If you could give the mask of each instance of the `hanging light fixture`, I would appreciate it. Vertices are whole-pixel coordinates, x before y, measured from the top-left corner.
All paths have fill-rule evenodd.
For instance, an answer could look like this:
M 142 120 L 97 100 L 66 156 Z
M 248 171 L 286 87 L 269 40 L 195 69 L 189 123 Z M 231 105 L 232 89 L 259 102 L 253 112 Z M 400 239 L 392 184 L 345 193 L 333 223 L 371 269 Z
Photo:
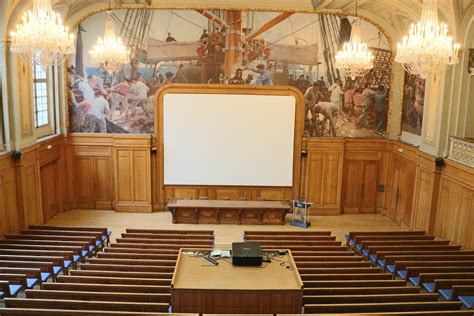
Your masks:
M 361 20 L 358 16 L 357 11 L 357 0 L 356 1 L 356 7 L 355 11 L 356 19 L 352 27 L 350 41 L 343 44 L 343 48 L 336 55 L 335 67 L 344 72 L 346 76 L 350 76 L 353 80 L 357 77 L 363 76 L 369 72 L 373 67 L 373 55 L 369 50 L 367 44 L 362 41 L 361 34 Z
M 96 43 L 89 52 L 93 63 L 103 64 L 106 69 L 110 71 L 117 69 L 120 65 L 128 63 L 130 61 L 129 56 L 130 53 L 120 37 L 116 35 L 114 22 L 112 18 L 111 2 L 109 1 L 109 10 L 107 11 L 108 17 L 105 27 L 104 36 L 103 38 L 99 37 Z
M 408 36 L 405 36 L 397 46 L 397 53 L 394 61 L 402 64 L 404 69 L 410 74 L 419 75 L 424 78 L 443 71 L 447 66 L 458 63 L 458 51 L 461 45 L 453 43 L 453 38 L 448 35 L 448 28 L 446 24 L 439 22 L 438 17 L 437 0 L 424 0 L 422 9 L 421 20 L 415 24 L 411 25 Z
M 37 64 L 46 67 L 53 65 L 60 65 L 64 60 L 66 55 L 74 53 L 75 49 L 74 44 L 74 35 L 69 33 L 69 28 L 64 26 L 61 18 L 59 14 L 53 11 L 50 0 L 34 0 L 33 10 L 30 10 L 23 15 L 21 23 L 16 25 L 16 31 L 11 32 L 11 51 L 20 55 L 22 59 L 31 64 Z

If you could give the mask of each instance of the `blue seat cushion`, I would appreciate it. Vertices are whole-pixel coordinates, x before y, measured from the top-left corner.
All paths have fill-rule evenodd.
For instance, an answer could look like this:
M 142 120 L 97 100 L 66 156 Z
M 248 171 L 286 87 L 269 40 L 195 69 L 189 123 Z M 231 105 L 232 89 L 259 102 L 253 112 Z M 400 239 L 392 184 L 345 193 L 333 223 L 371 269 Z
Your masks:
M 439 292 L 442 298 L 446 300 L 451 300 L 452 294 L 452 289 L 440 289 Z
M 107 236 L 106 235 L 102 235 L 102 241 L 106 241 L 107 240 Z
M 55 275 L 57 275 L 62 271 L 62 267 L 58 266 L 53 266 L 53 270 Z
M 71 265 L 72 263 L 72 261 L 68 260 L 64 260 L 64 268 L 68 269 Z
M 365 249 L 361 252 L 366 256 L 370 255 L 369 254 L 369 250 L 367 249 Z
M 30 289 L 34 287 L 38 282 L 38 279 L 34 278 L 28 278 L 26 279 L 27 283 L 27 287 Z
M 355 245 L 355 239 L 351 239 L 353 240 L 350 240 L 350 244 L 353 245 Z
M 410 277 L 409 279 L 410 283 L 416 286 L 420 285 L 420 277 Z
M 96 246 L 100 246 L 101 242 L 100 240 L 96 240 Z
M 51 273 L 47 272 L 41 272 L 42 282 L 46 282 L 51 276 Z
M 350 237 L 347 233 L 346 235 L 344 235 L 345 240 L 348 241 L 349 241 Z
M 93 246 L 89 246 L 89 251 L 92 251 L 90 252 L 94 251 L 95 247 Z
M 75 255 L 74 254 L 73 259 L 75 263 L 79 261 L 81 257 L 79 255 Z
M 423 283 L 423 286 L 429 293 L 433 293 L 434 291 L 435 285 L 434 281 L 433 283 L 429 282 L 425 283 Z
M 21 291 L 22 287 L 21 285 L 14 284 L 10 284 L 9 287 L 10 291 L 10 295 L 13 296 L 15 296 Z
M 0 290 L 0 299 L 3 299 L 4 297 L 4 292 L 1 292 Z
M 406 270 L 399 270 L 398 272 L 397 270 L 397 275 L 402 279 L 406 279 L 407 274 Z
M 395 270 L 395 265 L 387 265 L 386 268 L 390 273 L 393 273 Z
M 382 267 L 384 267 L 385 261 L 384 259 L 380 259 L 378 260 L 377 261 L 378 265 Z
M 378 262 L 377 261 L 377 254 L 372 254 L 370 255 L 369 256 L 370 260 L 374 263 Z
M 468 309 L 472 309 L 474 305 L 474 296 L 459 296 L 458 298 Z
M 89 252 L 85 250 L 82 250 L 82 254 L 84 257 L 88 255 Z
M 357 251 L 360 251 L 362 248 L 362 244 L 358 244 L 355 246 Z
M 110 236 L 111 236 L 112 232 L 113 231 L 107 231 L 107 235 Z

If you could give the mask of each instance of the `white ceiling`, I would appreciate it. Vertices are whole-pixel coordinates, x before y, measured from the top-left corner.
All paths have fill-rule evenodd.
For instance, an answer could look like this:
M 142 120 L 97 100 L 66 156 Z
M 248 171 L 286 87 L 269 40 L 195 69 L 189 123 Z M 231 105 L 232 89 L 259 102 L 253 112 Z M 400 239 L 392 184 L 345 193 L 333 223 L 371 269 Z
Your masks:
M 206 7 L 250 9 L 265 9 L 274 10 L 278 9 L 295 10 L 313 10 L 313 3 L 316 10 L 325 10 L 353 14 L 355 7 L 355 0 L 111 0 L 112 7 L 148 7 L 187 8 Z M 394 42 L 400 41 L 401 36 L 405 34 L 410 23 L 420 18 L 422 0 L 358 0 L 358 9 L 359 15 L 364 16 L 382 26 Z M 109 0 L 52 0 L 54 8 L 62 14 L 64 20 L 70 25 L 75 25 L 83 18 L 93 12 L 103 10 L 109 6 Z M 474 6 L 474 0 L 438 0 L 440 18 L 449 24 L 451 35 L 456 36 L 456 31 L 470 7 Z M 10 20 L 9 25 L 14 25 L 16 21 L 16 16 L 30 6 L 33 0 L 8 0 L 6 12 L 1 12 L 7 17 L 13 17 L 15 21 Z M 4 31 L 9 29 L 8 25 L 4 25 Z

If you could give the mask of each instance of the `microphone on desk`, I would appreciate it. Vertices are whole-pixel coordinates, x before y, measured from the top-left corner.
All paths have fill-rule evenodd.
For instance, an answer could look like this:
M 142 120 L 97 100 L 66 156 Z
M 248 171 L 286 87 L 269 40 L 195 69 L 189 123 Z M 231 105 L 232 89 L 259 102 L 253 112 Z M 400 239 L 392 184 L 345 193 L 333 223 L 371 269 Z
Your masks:
M 218 261 L 213 258 L 209 256 L 204 256 L 203 258 L 209 262 L 217 266 L 218 265 L 219 265 Z

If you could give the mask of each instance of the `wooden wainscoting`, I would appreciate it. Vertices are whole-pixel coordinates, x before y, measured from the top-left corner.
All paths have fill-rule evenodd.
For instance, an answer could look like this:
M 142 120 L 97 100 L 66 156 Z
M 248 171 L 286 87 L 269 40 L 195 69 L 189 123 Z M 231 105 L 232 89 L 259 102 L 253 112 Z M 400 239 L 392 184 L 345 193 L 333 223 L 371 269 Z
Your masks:
M 150 155 L 151 135 L 105 134 L 74 134 L 69 137 L 69 151 L 73 154 L 69 155 L 70 164 L 75 171 L 69 172 L 70 180 L 70 187 L 74 189 L 73 201 L 72 205 L 77 208 L 104 209 L 113 209 L 117 211 L 134 212 L 151 212 L 151 160 Z
M 439 195 L 437 201 L 437 207 L 435 217 L 434 233 L 443 238 L 448 239 L 469 249 L 474 249 L 474 169 L 449 160 L 445 160 L 445 166 L 441 168 L 439 184 Z
M 17 191 L 17 182 L 15 168 L 13 159 L 11 157 L 11 153 L 6 153 L 0 156 L 0 238 L 6 234 L 18 231 L 20 229 L 19 216 L 19 211 Z
M 304 184 L 304 195 L 305 199 L 313 203 L 311 210 L 311 215 L 332 215 L 341 213 L 341 193 L 343 169 L 344 143 L 344 139 L 330 139 L 328 138 L 320 139 L 311 138 L 306 140 L 306 144 L 307 156 L 303 175 L 305 179 Z

